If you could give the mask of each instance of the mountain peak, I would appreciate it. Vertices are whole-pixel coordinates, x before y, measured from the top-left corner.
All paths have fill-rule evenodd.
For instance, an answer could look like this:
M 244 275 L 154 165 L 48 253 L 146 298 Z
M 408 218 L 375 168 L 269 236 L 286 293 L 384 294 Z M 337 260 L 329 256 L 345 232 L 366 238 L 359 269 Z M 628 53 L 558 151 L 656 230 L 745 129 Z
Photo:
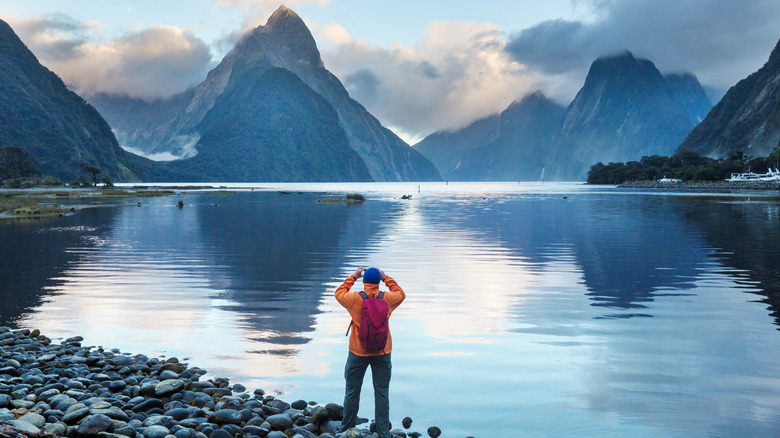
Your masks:
M 651 61 L 641 58 L 636 58 L 630 51 L 626 50 L 617 54 L 597 58 L 592 64 L 586 79 L 586 89 L 588 85 L 606 81 L 610 83 L 619 84 L 634 83 L 633 79 L 641 77 L 654 82 L 659 81 L 663 81 L 662 75 Z
M 636 68 L 640 66 L 648 67 L 649 65 L 653 65 L 649 60 L 635 57 L 633 53 L 627 49 L 623 51 L 615 54 L 599 57 L 592 63 L 592 67 L 599 69 L 615 70 L 616 69 Z
M 621 52 L 604 56 L 600 56 L 597 60 L 598 61 L 621 60 L 636 60 L 636 59 L 632 52 L 626 49 Z
M 300 28 L 301 26 L 306 27 L 300 16 L 292 10 L 282 5 L 271 15 L 267 21 L 266 25 L 261 27 L 266 29 L 266 31 L 282 31 L 282 32 L 295 30 Z
M 549 100 L 544 94 L 541 90 L 537 90 L 517 99 L 512 102 L 507 109 L 518 108 L 518 107 L 535 105 L 541 102 Z
M 281 4 L 278 9 L 270 16 L 268 21 L 273 21 L 271 20 L 279 19 L 282 17 L 287 17 L 300 19 L 300 17 L 292 10 Z
M 769 59 L 766 64 L 775 63 L 780 63 L 780 40 L 778 40 L 778 42 L 775 47 L 772 51 L 770 55 Z

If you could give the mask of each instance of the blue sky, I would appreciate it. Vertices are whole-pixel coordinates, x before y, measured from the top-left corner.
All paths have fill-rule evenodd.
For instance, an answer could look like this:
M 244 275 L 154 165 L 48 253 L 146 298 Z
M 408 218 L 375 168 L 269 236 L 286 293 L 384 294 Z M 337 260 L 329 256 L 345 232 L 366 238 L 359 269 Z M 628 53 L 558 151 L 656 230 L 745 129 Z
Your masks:
M 354 37 L 384 45 L 393 42 L 413 43 L 423 39 L 426 25 L 432 21 L 465 21 L 492 22 L 508 30 L 520 30 L 542 21 L 559 18 L 578 18 L 577 10 L 588 11 L 588 7 L 579 7 L 570 0 L 522 0 L 479 3 L 472 1 L 405 1 L 385 2 L 360 0 L 302 1 L 283 2 L 227 0 L 157 0 L 107 1 L 85 0 L 0 0 L 0 13 L 17 17 L 32 17 L 60 12 L 82 21 L 97 21 L 103 24 L 106 35 L 118 36 L 126 32 L 156 24 L 170 25 L 185 29 L 195 29 L 200 37 L 207 41 L 214 41 L 244 25 L 249 21 L 255 26 L 263 24 L 268 16 L 281 4 L 285 4 L 307 20 L 321 24 L 338 23 L 347 28 Z
M 780 1 L 774 0 L 544 0 L 424 1 L 294 0 L 284 3 L 305 20 L 317 42 L 327 68 L 339 77 L 350 93 L 385 124 L 411 143 L 436 130 L 456 128 L 506 107 L 511 102 L 537 89 L 566 106 L 582 85 L 590 63 L 598 57 L 627 50 L 654 62 L 661 72 L 693 72 L 706 87 L 723 91 L 762 66 L 780 37 Z M 148 99 L 169 96 L 199 83 L 227 52 L 241 33 L 262 24 L 281 3 L 267 0 L 142 0 L 120 1 L 90 0 L 0 0 L 0 18 L 8 22 L 41 62 L 63 78 L 74 90 L 85 95 L 96 92 L 122 93 Z

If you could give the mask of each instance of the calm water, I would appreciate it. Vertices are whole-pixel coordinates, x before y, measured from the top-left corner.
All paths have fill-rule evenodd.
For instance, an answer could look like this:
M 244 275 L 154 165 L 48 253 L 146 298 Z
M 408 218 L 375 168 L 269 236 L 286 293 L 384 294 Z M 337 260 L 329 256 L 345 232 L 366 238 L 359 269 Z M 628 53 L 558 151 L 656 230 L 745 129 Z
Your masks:
M 390 320 L 394 338 L 391 419 L 396 426 L 407 415 L 415 419 L 414 431 L 438 424 L 446 437 L 556 437 L 780 436 L 780 313 L 780 201 L 759 195 L 707 196 L 676 193 L 646 193 L 569 184 L 423 184 L 419 192 L 415 184 L 264 185 L 234 194 L 183 194 L 184 209 L 175 208 L 178 197 L 142 199 L 142 207 L 93 208 L 59 220 L 0 224 L 0 325 L 39 329 L 54 338 L 83 335 L 85 344 L 119 348 L 127 352 L 174 356 L 250 387 L 281 393 L 284 400 L 342 401 L 348 317 L 332 297 L 333 291 L 356 266 L 378 266 L 395 278 L 407 293 L 407 299 Z M 369 199 L 362 205 L 322 204 L 315 201 L 329 194 L 358 191 Z M 360 415 L 373 419 L 370 383 L 365 387 Z

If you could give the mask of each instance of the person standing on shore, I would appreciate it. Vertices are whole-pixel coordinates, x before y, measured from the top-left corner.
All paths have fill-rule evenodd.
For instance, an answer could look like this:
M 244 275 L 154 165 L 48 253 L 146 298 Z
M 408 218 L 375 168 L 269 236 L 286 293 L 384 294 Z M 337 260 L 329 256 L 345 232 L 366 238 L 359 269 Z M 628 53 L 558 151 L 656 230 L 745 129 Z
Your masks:
M 335 290 L 335 297 L 340 304 L 347 309 L 351 317 L 351 322 L 348 330 L 349 340 L 349 349 L 344 375 L 346 383 L 343 418 L 339 431 L 345 431 L 356 426 L 360 394 L 366 369 L 370 364 L 374 390 L 376 427 L 379 438 L 390 438 L 389 405 L 389 384 L 391 376 L 391 359 L 392 341 L 386 322 L 390 315 L 405 299 L 405 293 L 396 281 L 379 269 L 372 267 L 367 269 L 360 267 Z M 365 307 L 387 309 L 384 328 L 378 331 L 386 330 L 386 342 L 380 342 L 379 345 L 366 345 L 365 334 L 361 334 L 362 315 L 366 315 Z M 357 279 L 363 277 L 364 288 L 362 292 L 349 292 Z M 379 287 L 380 280 L 389 288 L 389 292 L 380 292 Z M 367 331 L 367 321 L 362 331 Z M 379 299 L 387 303 L 376 303 Z M 380 333 L 379 338 L 384 341 L 384 337 Z

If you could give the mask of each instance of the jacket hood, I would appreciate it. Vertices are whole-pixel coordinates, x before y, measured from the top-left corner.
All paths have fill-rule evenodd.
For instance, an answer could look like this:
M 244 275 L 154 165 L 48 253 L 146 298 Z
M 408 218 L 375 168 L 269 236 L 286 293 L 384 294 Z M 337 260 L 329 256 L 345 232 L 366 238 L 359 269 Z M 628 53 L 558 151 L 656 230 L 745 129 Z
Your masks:
M 376 297 L 379 293 L 379 285 L 377 284 L 365 283 L 364 286 L 364 291 L 368 296 L 372 297 Z

